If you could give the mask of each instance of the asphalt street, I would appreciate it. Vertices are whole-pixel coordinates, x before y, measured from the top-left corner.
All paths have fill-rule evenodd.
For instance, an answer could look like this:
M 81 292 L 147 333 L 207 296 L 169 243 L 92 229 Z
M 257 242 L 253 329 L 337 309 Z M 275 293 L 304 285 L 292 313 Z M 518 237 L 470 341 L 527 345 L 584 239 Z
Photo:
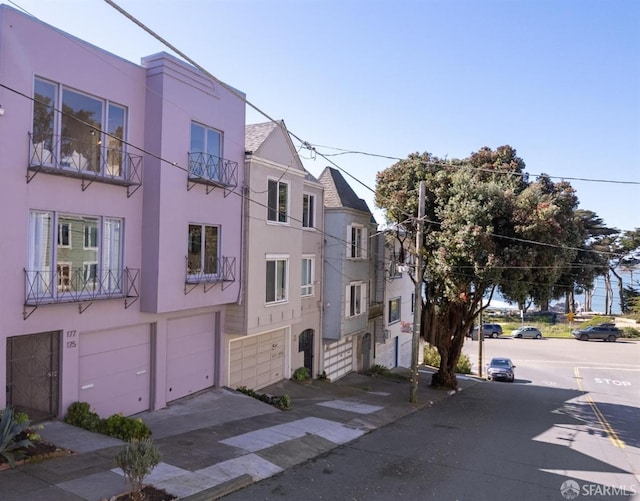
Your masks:
M 269 500 L 383 500 L 394 499 L 488 500 L 517 498 L 522 501 L 571 499 L 572 491 L 588 499 L 640 499 L 640 444 L 638 382 L 640 345 L 636 343 L 582 343 L 572 340 L 521 340 L 500 339 L 486 341 L 485 352 L 488 356 L 511 356 L 517 364 L 515 384 L 480 381 L 451 397 L 360 438 L 313 460 L 225 497 L 230 500 L 260 499 Z M 474 344 L 468 344 L 466 349 L 473 356 Z

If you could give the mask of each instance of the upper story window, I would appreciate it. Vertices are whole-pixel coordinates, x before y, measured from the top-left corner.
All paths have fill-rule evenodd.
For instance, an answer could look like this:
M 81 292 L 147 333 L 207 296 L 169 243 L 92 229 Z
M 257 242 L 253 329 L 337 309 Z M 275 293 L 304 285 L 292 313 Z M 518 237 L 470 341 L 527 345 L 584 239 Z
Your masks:
M 220 230 L 219 226 L 215 226 L 196 224 L 189 224 L 188 247 L 188 275 L 190 279 L 206 279 L 219 274 L 220 270 L 220 256 L 219 252 Z
M 313 228 L 315 225 L 315 196 L 310 194 L 303 194 L 303 205 L 302 226 L 308 228 Z
M 31 144 L 30 166 L 68 170 L 81 174 L 92 174 L 96 176 L 114 179 L 128 179 L 130 173 L 125 172 L 127 167 L 131 167 L 132 156 L 126 154 L 124 142 L 127 123 L 127 110 L 124 106 L 39 78 L 35 78 L 34 87 L 34 103 Z
M 314 291 L 314 261 L 313 257 L 303 257 L 301 262 L 302 266 L 301 273 L 301 296 L 309 296 L 313 295 Z
M 122 263 L 123 220 L 118 218 L 96 217 L 40 211 L 31 211 L 29 218 L 29 240 L 27 273 L 28 287 L 28 296 L 51 300 L 64 299 L 69 292 L 69 298 L 77 299 L 85 294 L 92 297 L 99 295 L 113 296 L 123 292 L 124 271 Z M 83 227 L 95 228 L 95 246 L 85 246 L 85 233 Z M 52 233 L 52 228 L 58 228 L 57 240 Z
M 401 298 L 400 297 L 389 300 L 388 305 L 388 325 L 399 321 L 401 312 L 400 307 L 401 309 Z
M 222 133 L 214 129 L 192 122 L 191 127 L 191 137 L 189 155 L 189 169 L 191 175 L 201 177 L 211 181 L 222 183 L 223 179 L 222 140 Z
M 274 180 L 268 180 L 268 200 L 267 219 L 274 222 L 287 223 L 288 221 L 288 185 L 286 182 Z
M 266 303 L 271 303 L 286 302 L 288 297 L 287 292 L 288 258 L 288 256 L 267 256 L 266 267 Z
M 367 241 L 366 228 L 361 225 L 352 224 L 348 226 L 347 243 L 347 257 L 353 259 L 366 259 L 366 249 Z
M 357 316 L 363 314 L 366 310 L 366 285 L 361 282 L 354 282 L 346 286 L 346 303 L 345 316 L 348 318 Z

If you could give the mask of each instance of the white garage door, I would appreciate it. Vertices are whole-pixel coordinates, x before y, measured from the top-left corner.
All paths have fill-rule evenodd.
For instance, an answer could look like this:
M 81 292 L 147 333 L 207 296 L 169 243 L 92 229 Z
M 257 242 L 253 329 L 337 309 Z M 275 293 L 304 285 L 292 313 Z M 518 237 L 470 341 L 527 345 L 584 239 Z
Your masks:
M 105 418 L 115 413 L 122 413 L 127 416 L 149 409 L 150 397 L 150 327 L 146 325 L 139 325 L 116 330 L 82 333 L 79 338 L 79 401 L 88 402 L 101 417 Z
M 230 368 L 229 387 L 234 388 L 244 386 L 250 389 L 257 390 L 284 379 L 285 361 L 285 348 L 286 330 L 279 330 L 273 332 L 231 341 L 230 346 Z
M 215 314 L 206 314 L 168 320 L 167 352 L 167 373 L 166 400 L 171 401 L 212 386 L 215 384 Z
M 326 373 L 330 381 L 334 381 L 347 374 L 353 371 L 353 342 L 352 338 L 348 338 L 326 345 L 323 358 L 324 365 L 323 369 Z

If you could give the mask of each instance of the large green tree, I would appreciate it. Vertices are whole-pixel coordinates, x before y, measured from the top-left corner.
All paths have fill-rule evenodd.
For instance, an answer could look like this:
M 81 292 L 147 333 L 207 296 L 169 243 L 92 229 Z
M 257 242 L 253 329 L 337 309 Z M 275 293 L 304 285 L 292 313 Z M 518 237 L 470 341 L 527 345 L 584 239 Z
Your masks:
M 421 334 L 428 342 L 436 347 L 441 357 L 441 365 L 432 378 L 432 386 L 454 388 L 457 384 L 455 369 L 464 340 L 481 308 L 484 294 L 492 294 L 496 287 L 509 299 L 522 303 L 527 297 L 538 303 L 550 300 L 552 286 L 575 255 L 581 235 L 574 216 L 577 200 L 574 191 L 567 182 L 554 183 L 545 175 L 531 182 L 524 171 L 525 163 L 509 145 L 492 150 L 484 147 L 467 159 L 444 161 L 428 153 L 415 153 L 377 174 L 376 205 L 384 210 L 388 224 L 401 225 L 415 241 L 418 218 L 418 193 L 420 181 L 424 181 L 426 189 L 423 240 L 413 252 L 420 253 L 424 262 Z

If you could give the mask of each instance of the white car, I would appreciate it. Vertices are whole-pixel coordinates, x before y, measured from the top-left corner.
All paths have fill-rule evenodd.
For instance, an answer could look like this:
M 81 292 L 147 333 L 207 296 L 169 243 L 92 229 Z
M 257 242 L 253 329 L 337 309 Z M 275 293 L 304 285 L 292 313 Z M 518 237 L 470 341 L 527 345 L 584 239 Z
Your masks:
M 535 327 L 531 326 L 524 326 L 512 331 L 511 336 L 515 338 L 530 338 L 541 339 L 542 337 L 540 330 Z

